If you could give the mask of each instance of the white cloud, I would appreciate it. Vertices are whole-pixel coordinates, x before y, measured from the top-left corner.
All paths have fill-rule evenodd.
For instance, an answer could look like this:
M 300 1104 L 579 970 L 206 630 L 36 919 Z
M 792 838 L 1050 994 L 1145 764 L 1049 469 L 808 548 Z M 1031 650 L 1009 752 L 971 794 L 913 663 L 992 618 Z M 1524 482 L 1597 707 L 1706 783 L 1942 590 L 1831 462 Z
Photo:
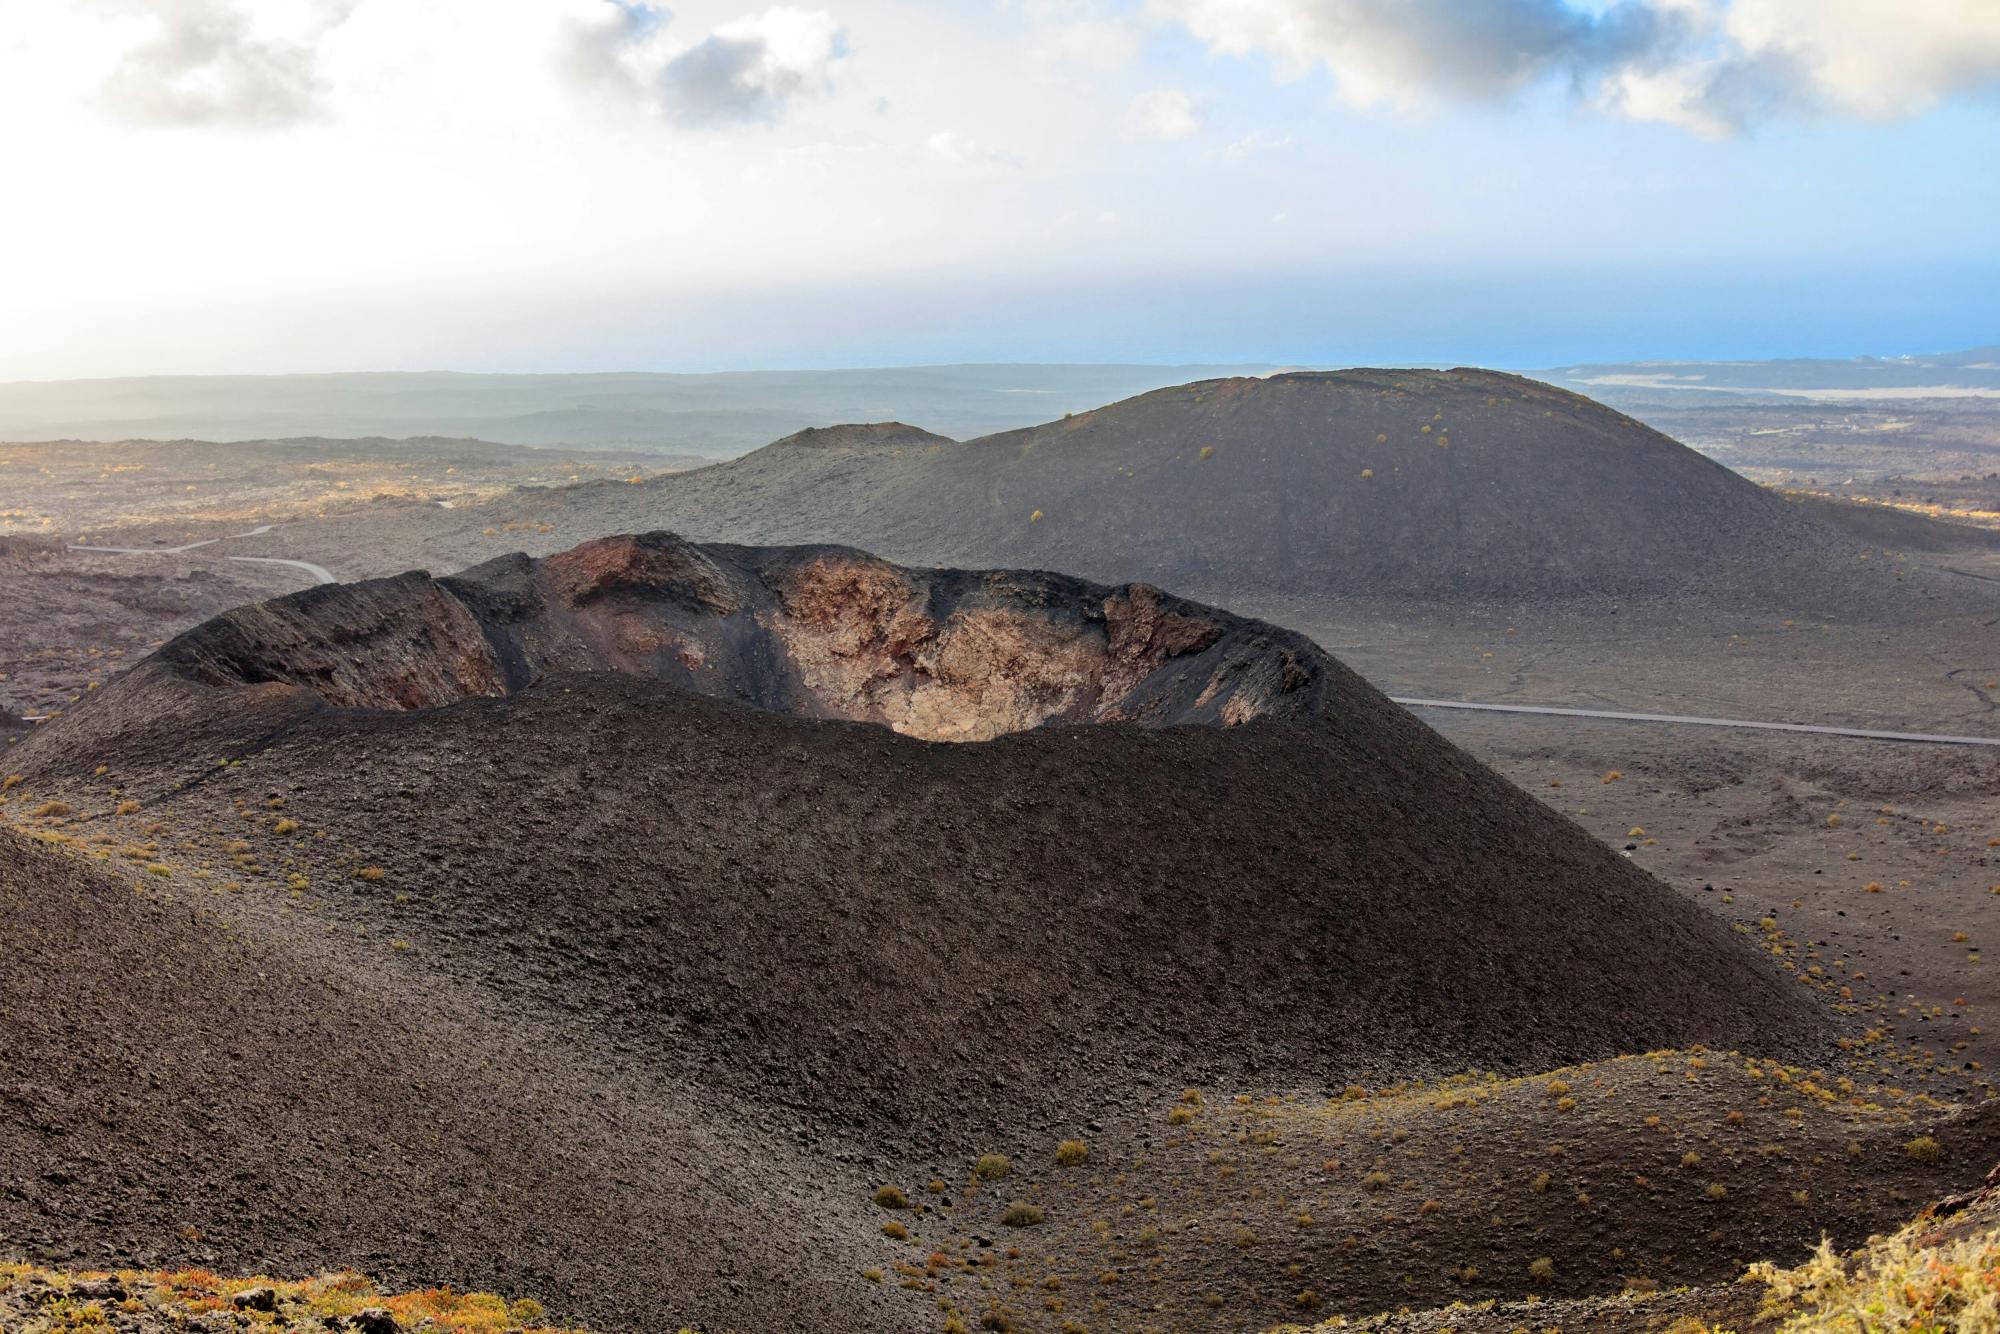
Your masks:
M 1617 70 L 1606 82 L 1602 102 L 1635 118 L 1667 121 L 1710 135 L 1730 134 L 1771 118 L 1837 116 L 1884 122 L 1923 114 L 1949 98 L 2000 84 L 2000 4 L 1990 0 L 1909 0 L 1892 8 L 1874 0 L 1735 0 L 1724 8 L 1682 0 L 1701 20 L 1712 41 L 1705 51 L 1658 68 Z
M 317 39 L 346 16 L 347 5 L 267 4 L 260 10 L 219 0 L 125 0 L 110 7 L 114 13 L 135 15 L 145 20 L 144 34 L 120 52 L 97 90 L 98 103 L 119 120 L 143 126 L 228 126 L 256 129 L 288 126 L 318 117 L 328 88 L 318 68 Z
M 1780 54 L 1804 69 L 1821 97 L 1840 110 L 1869 119 L 1895 118 L 1927 110 L 1943 97 L 1991 84 L 2000 76 L 2000 7 L 1991 0 L 1906 0 L 1890 6 L 1875 0 L 1735 0 L 1726 23 L 1730 34 L 1744 49 L 1755 53 Z
M 602 0 L 582 12 L 564 16 L 559 24 L 555 63 L 563 78 L 579 90 L 635 98 L 642 96 L 649 66 L 657 70 L 672 54 L 662 47 L 662 33 L 668 18 L 665 12 L 651 5 Z
M 652 107 L 662 118 L 686 128 L 707 129 L 743 124 L 775 124 L 798 97 L 825 93 L 831 86 L 834 67 L 846 54 L 846 36 L 831 13 L 781 6 L 719 26 L 694 45 L 675 46 L 667 12 L 656 6 L 624 0 L 601 0 L 592 10 L 565 20 L 557 56 L 558 68 L 573 86 L 595 94 L 639 101 Z
M 971 273 L 994 285 L 1060 274 L 1066 291 L 1237 262 L 1303 274 L 1333 253 L 1426 275 L 1442 250 L 1509 272 L 1588 259 L 1646 274 L 1723 255 L 1747 271 L 1816 262 L 1850 267 L 1853 255 L 1984 256 L 1989 173 L 1939 174 L 1934 161 L 1980 162 L 1982 120 L 1945 116 L 1897 144 L 1855 134 L 1852 181 L 1824 166 L 1840 139 L 1803 154 L 1781 139 L 1726 154 L 1653 150 L 1651 133 L 1576 133 L 1570 117 L 1485 115 L 1392 134 L 1301 110 L 1350 66 L 1395 58 L 1425 98 L 1505 97 L 1524 58 L 1539 94 L 1577 86 L 1580 106 L 1719 133 L 1775 115 L 1897 116 L 1981 85 L 2000 4 L 1899 0 L 1893 20 L 1857 0 L 1648 0 L 1648 22 L 1581 23 L 1562 51 L 1502 41 L 1507 59 L 1425 51 L 1432 38 L 1329 46 L 1327 14 L 1450 16 L 1487 35 L 1514 31 L 1477 18 L 1500 0 L 1318 0 L 1199 6 L 1210 37 L 1256 58 L 1252 68 L 1208 73 L 1138 17 L 1139 0 L 658 0 L 675 12 L 596 0 L 0 0 L 0 124 L 16 194 L 63 204 L 0 210 L 6 320 L 0 320 L 0 376 L 409 364 L 574 365 L 721 357 L 698 339 L 669 354 L 670 328 L 700 327 L 694 294 L 826 291 L 881 292 L 916 271 Z M 1182 86 L 1200 131 L 1169 151 L 1175 170 L 1119 139 L 1133 94 Z M 711 39 L 732 47 L 715 91 L 675 63 Z M 148 70 L 172 93 L 107 99 L 103 89 L 117 69 Z M 173 25 L 203 37 L 192 60 L 142 54 Z M 132 199 L 186 200 L 134 227 Z M 1312 81 L 1289 92 L 1261 86 L 1265 65 Z M 1567 0 L 1576 15 L 1635 10 L 1614 0 Z M 1143 38 L 1130 64 L 1098 74 L 1125 56 L 1124 22 Z M 751 133 L 680 128 L 771 123 Z M 1891 247 L 1920 212 L 1924 234 Z
M 1298 77 L 1319 66 L 1334 74 L 1337 96 L 1356 107 L 1414 108 L 1439 97 L 1488 97 L 1506 94 L 1538 77 L 1568 53 L 1585 45 L 1598 25 L 1558 0 L 1151 0 L 1154 13 L 1182 25 L 1218 52 L 1234 55 L 1266 54 L 1286 77 Z
M 1445 100 L 1499 100 L 1539 82 L 1569 83 L 1600 108 L 1636 119 L 1665 121 L 1717 136 L 1775 119 L 1824 116 L 1885 120 L 1921 114 L 1949 97 L 2000 85 L 2000 3 L 1990 0 L 1724 0 L 1616 0 L 1589 13 L 1560 0 L 1149 0 L 1154 16 L 1180 25 L 1219 54 L 1268 57 L 1287 80 L 1321 69 L 1332 77 L 1336 97 L 1355 108 L 1414 109 Z
M 1178 88 L 1161 88 L 1139 94 L 1127 107 L 1122 124 L 1125 138 L 1173 141 L 1190 138 L 1200 131 L 1201 124 L 1194 101 L 1188 93 Z

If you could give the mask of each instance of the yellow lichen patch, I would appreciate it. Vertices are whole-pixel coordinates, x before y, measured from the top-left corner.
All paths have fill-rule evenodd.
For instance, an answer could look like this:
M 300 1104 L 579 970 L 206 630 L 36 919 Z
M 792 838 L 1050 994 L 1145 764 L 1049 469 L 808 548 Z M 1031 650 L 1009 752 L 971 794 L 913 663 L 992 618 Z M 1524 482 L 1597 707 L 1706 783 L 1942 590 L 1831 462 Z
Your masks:
M 1780 1269 L 1767 1262 L 1750 1267 L 1749 1276 L 1767 1285 L 1771 1304 L 1797 1309 L 1779 1328 L 1785 1334 L 1833 1334 L 1850 1330 L 1929 1331 L 1991 1329 L 2000 1313 L 2000 1230 L 1990 1229 L 1928 1245 L 1920 1222 L 1873 1244 L 1849 1262 L 1823 1240 L 1813 1258 L 1795 1269 Z M 1868 1318 L 1857 1322 L 1857 1311 Z
M 434 1334 L 500 1334 L 503 1330 L 528 1334 L 584 1334 L 549 1322 L 542 1304 L 535 1300 L 442 1288 L 396 1294 L 383 1292 L 366 1277 L 347 1271 L 296 1281 L 260 1277 L 226 1278 L 202 1269 L 171 1271 L 53 1271 L 26 1264 L 0 1265 L 0 1327 L 15 1328 L 7 1304 L 12 1297 L 37 1303 L 27 1328 L 55 1331 L 110 1329 L 109 1310 L 130 1309 L 132 1301 L 181 1325 L 215 1313 L 233 1314 L 241 1307 L 300 1330 L 324 1330 L 368 1310 L 384 1313 L 402 1329 L 424 1328 Z M 127 1295 L 122 1299 L 96 1296 L 102 1285 L 111 1280 Z

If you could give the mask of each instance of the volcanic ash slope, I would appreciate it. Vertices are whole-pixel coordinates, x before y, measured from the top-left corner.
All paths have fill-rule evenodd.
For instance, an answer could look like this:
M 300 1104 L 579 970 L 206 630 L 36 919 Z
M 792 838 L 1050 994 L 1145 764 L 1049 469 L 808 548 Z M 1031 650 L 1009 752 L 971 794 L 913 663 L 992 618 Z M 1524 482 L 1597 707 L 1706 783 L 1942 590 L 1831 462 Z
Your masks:
M 1302 637 L 1136 586 L 1110 590 L 1053 575 L 906 570 L 846 549 L 703 548 L 660 534 L 595 542 L 538 563 L 510 557 L 452 579 L 413 576 L 316 590 L 222 616 L 189 633 L 21 749 L 31 786 L 63 786 L 92 820 L 117 805 L 76 785 L 101 764 L 151 819 L 192 830 L 238 799 L 284 812 L 241 828 L 270 883 L 302 870 L 335 911 L 373 918 L 410 894 L 396 920 L 430 952 L 508 989 L 530 989 L 756 1092 L 945 1137 L 1003 1084 L 988 1114 L 1004 1120 L 1068 1106 L 1141 1070 L 1254 1073 L 1286 1083 L 1345 1079 L 1350 1072 L 1534 1067 L 1692 1041 L 1787 1049 L 1819 1031 L 1809 1003 L 1715 922 L 1438 737 Z
M 223 615 L 188 633 L 17 748 L 10 818 L 136 873 L 148 894 L 199 916 L 88 931 L 72 920 L 35 976 L 93 1024 L 81 1049 L 47 1025 L 32 1029 L 39 1092 L 6 1129 L 87 1199 L 50 1188 L 10 1197 L 11 1234 L 94 1250 L 158 1245 L 189 1261 L 209 1253 L 172 1229 L 248 1209 L 227 1248 L 244 1265 L 316 1252 L 390 1276 L 385 1216 L 416 1219 L 409 1276 L 552 1294 L 586 1314 L 663 1310 L 761 1329 L 819 1329 L 832 1310 L 814 1285 L 854 1272 L 841 1249 L 874 1235 L 866 1194 L 891 1167 L 1087 1132 L 1184 1085 L 1311 1091 L 1482 1067 L 1520 1073 L 1616 1053 L 1696 1044 L 1813 1053 L 1830 1033 L 1816 1001 L 1715 921 L 1450 745 L 1302 637 L 1136 585 L 1112 589 L 1044 573 L 907 570 L 848 549 L 704 547 L 655 534 L 602 540 L 542 561 L 508 557 L 451 579 L 418 575 L 319 589 Z M 191 1107 L 205 1143 L 254 1146 L 261 1185 L 241 1182 L 243 1154 L 218 1152 L 198 1208 L 183 1209 Z M 8 882 L 11 910 L 46 915 L 70 891 L 36 848 Z M 181 974 L 201 921 L 240 959 L 223 982 Z M 324 1165 L 363 1154 L 363 1212 L 335 1219 Z M 90 1122 L 96 1101 L 47 1093 L 71 1077 L 117 1090 L 114 1123 Z M 629 1243 L 592 1250 L 597 1229 L 665 1249 L 628 1273 Z M 422 1203 L 443 1172 L 478 1200 Z M 282 1216 L 258 1208 L 267 1188 L 310 1205 Z M 521 1238 L 560 1217 L 548 1248 Z M 742 1282 L 774 1265 L 785 1285 Z

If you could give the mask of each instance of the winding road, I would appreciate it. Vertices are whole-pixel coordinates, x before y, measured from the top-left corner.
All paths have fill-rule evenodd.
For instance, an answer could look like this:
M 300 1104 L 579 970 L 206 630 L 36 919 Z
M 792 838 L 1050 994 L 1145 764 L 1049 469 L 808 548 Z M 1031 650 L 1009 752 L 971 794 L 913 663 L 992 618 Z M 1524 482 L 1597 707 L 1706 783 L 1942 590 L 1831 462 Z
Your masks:
M 75 544 L 69 544 L 71 550 L 116 554 L 155 555 L 167 555 L 180 554 L 224 541 L 263 535 L 273 530 L 276 524 L 266 524 L 245 532 L 191 542 L 179 546 L 127 547 Z
M 129 555 L 178 555 L 224 541 L 260 536 L 273 531 L 277 524 L 266 524 L 245 532 L 197 541 L 178 546 L 130 547 L 77 544 L 69 544 L 72 550 L 99 553 Z M 312 577 L 318 585 L 338 582 L 337 577 L 324 567 L 314 563 L 296 559 L 246 556 L 230 556 L 231 561 L 276 565 L 297 569 Z
M 202 540 L 171 547 L 123 547 L 69 543 L 71 550 L 118 555 L 178 555 L 227 540 L 260 536 L 272 531 L 277 524 L 266 524 L 245 532 Z M 229 561 L 273 565 L 295 569 L 309 576 L 320 586 L 338 582 L 337 577 L 323 566 L 299 559 L 249 556 L 229 556 Z M 50 715 L 19 715 L 22 721 L 33 724 L 46 721 Z
M 1911 743 L 1986 746 L 2000 746 L 2000 738 L 1896 731 L 1660 714 L 1576 709 L 1559 707 L 1492 704 L 1449 700 L 1391 697 L 1396 703 L 1412 709 L 1426 708 L 1580 718 L 1800 733 Z
M 338 582 L 336 576 L 322 566 L 307 561 L 283 558 L 235 556 L 227 558 L 236 562 L 268 564 L 295 568 L 312 576 L 318 584 L 330 584 Z

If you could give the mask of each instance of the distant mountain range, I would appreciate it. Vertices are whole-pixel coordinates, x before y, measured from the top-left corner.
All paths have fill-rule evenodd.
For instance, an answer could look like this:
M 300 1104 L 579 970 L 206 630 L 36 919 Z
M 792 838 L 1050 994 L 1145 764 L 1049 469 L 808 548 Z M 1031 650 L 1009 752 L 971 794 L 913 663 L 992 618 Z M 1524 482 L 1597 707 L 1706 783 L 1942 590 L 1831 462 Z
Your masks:
M 876 369 L 713 373 L 477 374 L 446 372 L 161 377 L 0 383 L 0 441 L 161 439 L 264 440 L 300 437 L 463 437 L 513 445 L 621 447 L 730 458 L 807 427 L 862 421 L 905 421 L 959 440 L 1027 427 L 1180 383 L 1276 371 L 1273 365 L 997 364 Z M 1947 354 L 1842 360 L 1680 361 L 1580 364 L 1525 373 L 1630 411 L 1647 405 L 2000 396 L 2000 345 Z
M 855 421 L 906 420 L 959 439 L 1028 426 L 1181 382 L 1269 371 L 1269 366 L 971 365 L 897 369 L 696 374 L 463 374 L 446 372 L 144 378 L 0 383 L 0 441 L 192 439 L 227 441 L 305 437 L 467 437 L 512 445 L 626 446 L 728 458 L 808 427 Z

